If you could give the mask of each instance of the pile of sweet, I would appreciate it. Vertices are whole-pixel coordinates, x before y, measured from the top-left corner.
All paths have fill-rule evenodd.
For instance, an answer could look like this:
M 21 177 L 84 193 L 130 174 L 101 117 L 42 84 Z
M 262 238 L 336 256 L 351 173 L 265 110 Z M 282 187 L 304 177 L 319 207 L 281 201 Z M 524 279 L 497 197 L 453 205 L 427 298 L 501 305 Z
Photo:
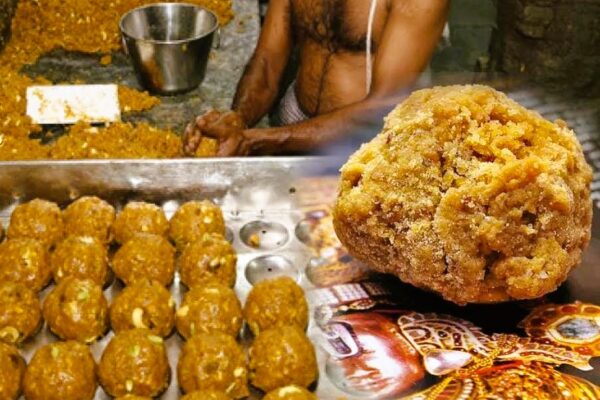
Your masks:
M 210 201 L 192 201 L 181 205 L 169 221 L 161 208 L 151 203 L 129 202 L 118 214 L 110 204 L 96 197 L 82 197 L 61 210 L 57 204 L 39 199 L 18 205 L 12 212 L 4 240 L 0 245 L 0 366 L 0 398 L 15 399 L 23 392 L 27 400 L 42 400 L 59 391 L 61 400 L 93 400 L 99 383 L 109 396 L 126 399 L 146 399 L 159 397 L 169 386 L 171 373 L 165 342 L 175 329 L 185 341 L 177 363 L 177 379 L 185 399 L 238 399 L 249 396 L 249 384 L 267 393 L 265 399 L 317 399 L 306 388 L 316 381 L 318 375 L 314 348 L 305 333 L 308 323 L 308 306 L 302 288 L 291 278 L 283 277 L 262 281 L 254 285 L 243 308 L 235 292 L 237 254 L 225 236 L 225 223 L 221 209 Z M 32 343 L 45 321 L 47 329 L 60 340 L 38 348 L 27 366 L 18 347 Z M 88 347 L 112 330 L 113 334 L 97 364 Z M 238 340 L 244 321 L 254 336 L 247 357 Z M 168 288 L 173 284 L 176 271 L 186 291 L 178 306 Z M 105 292 L 115 277 L 125 286 L 109 304 Z M 40 293 L 52 280 L 54 285 L 40 305 Z M 110 289 L 118 292 L 120 284 Z
M 24 65 L 35 63 L 40 56 L 56 49 L 87 53 L 99 53 L 101 64 L 109 64 L 112 60 L 110 54 L 121 47 L 118 23 L 121 16 L 130 9 L 152 2 L 148 0 L 114 0 L 108 1 L 80 0 L 20 0 L 12 24 L 12 36 L 5 49 L 0 54 L 0 160 L 62 159 L 79 158 L 171 158 L 181 156 L 181 142 L 179 137 L 171 131 L 158 129 L 145 124 L 135 125 L 117 122 L 108 128 L 97 128 L 92 131 L 87 123 L 69 129 L 59 145 L 43 145 L 39 137 L 30 135 L 41 132 L 41 128 L 26 116 L 25 91 L 29 85 L 52 83 L 43 78 L 32 79 L 20 72 Z M 142 111 L 158 104 L 159 100 L 145 93 L 122 87 L 119 94 L 122 112 Z M 231 0 L 189 0 L 188 2 L 204 6 L 216 12 L 222 25 L 228 23 L 233 17 Z

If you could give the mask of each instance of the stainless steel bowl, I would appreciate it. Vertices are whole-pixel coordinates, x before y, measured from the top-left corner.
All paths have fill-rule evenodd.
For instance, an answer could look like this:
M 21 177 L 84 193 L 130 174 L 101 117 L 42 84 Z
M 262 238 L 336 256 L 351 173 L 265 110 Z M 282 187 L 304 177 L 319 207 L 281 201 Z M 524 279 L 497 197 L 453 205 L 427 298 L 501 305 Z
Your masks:
M 218 28 L 218 20 L 215 14 L 208 10 L 195 5 L 183 3 L 157 3 L 133 9 L 124 15 L 120 21 L 120 28 L 125 49 L 131 59 L 141 84 L 150 91 L 162 94 L 175 94 L 191 90 L 197 87 L 204 78 L 209 55 L 211 50 L 214 36 Z

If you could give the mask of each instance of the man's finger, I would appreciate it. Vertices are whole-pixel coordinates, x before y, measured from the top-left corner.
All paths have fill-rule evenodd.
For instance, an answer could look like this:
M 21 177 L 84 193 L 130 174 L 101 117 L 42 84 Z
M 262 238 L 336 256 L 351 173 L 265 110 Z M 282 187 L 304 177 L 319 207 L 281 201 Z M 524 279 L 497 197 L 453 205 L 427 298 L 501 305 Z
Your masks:
M 220 141 L 226 141 L 231 135 L 236 133 L 232 131 L 231 127 L 218 124 L 214 124 L 206 127 L 202 131 L 202 135 L 216 139 Z
M 207 122 L 204 116 L 199 116 L 195 119 L 195 123 L 196 127 L 201 128 L 205 127 L 207 123 Z
M 203 136 L 204 136 L 215 139 L 220 140 L 222 139 L 217 132 L 216 133 L 214 129 L 207 128 L 202 131 Z
M 197 130 L 194 124 L 190 123 L 185 128 L 183 136 L 184 140 L 190 138 L 194 136 Z
M 189 156 L 193 155 L 194 151 L 194 150 L 189 142 L 185 142 L 187 143 L 184 143 L 183 150 L 185 155 Z
M 227 157 L 236 156 L 237 154 L 237 144 L 236 140 L 232 139 L 228 139 L 220 144 L 219 149 L 217 155 L 219 157 Z
M 186 128 L 184 132 L 183 139 L 183 150 L 184 154 L 189 155 L 193 155 L 198 147 L 201 137 L 201 133 L 195 128 L 194 124 L 190 123 Z
M 214 109 L 212 109 L 210 110 L 202 116 L 206 121 L 208 123 L 214 123 L 219 120 L 220 116 L 221 118 L 222 113 Z
M 195 136 L 197 137 L 194 137 L 190 140 L 184 145 L 184 152 L 185 154 L 193 156 L 195 153 L 199 145 L 200 141 L 200 136 Z
M 184 130 L 183 136 L 184 140 L 192 136 L 194 129 L 194 125 L 191 123 L 189 123 Z
M 237 112 L 233 111 L 231 111 L 222 115 L 221 120 L 224 123 L 231 126 L 238 128 L 242 128 L 244 127 L 244 123 L 240 116 Z

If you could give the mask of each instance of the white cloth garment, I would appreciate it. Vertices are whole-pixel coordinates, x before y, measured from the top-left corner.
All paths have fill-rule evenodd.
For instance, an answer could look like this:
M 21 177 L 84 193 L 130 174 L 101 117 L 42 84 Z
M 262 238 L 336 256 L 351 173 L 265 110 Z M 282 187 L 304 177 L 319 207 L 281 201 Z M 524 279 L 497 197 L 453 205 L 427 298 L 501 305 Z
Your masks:
M 310 117 L 304 113 L 301 108 L 295 93 L 296 84 L 295 80 L 288 88 L 279 105 L 277 115 L 278 113 L 278 123 L 284 126 L 298 123 L 308 119 Z

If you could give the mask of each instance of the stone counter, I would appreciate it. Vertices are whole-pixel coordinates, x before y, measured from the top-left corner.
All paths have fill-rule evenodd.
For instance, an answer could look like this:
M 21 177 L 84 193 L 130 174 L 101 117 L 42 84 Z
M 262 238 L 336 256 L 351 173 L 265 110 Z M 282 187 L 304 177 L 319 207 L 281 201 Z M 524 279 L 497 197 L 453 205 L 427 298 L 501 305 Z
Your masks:
M 257 0 L 234 0 L 235 17 L 229 24 L 221 28 L 221 39 L 220 48 L 213 50 L 210 57 L 205 80 L 196 90 L 182 95 L 161 97 L 161 104 L 150 110 L 141 113 L 127 114 L 123 119 L 127 121 L 146 121 L 163 128 L 170 128 L 180 133 L 194 116 L 211 108 L 225 109 L 229 108 L 238 81 L 258 39 L 260 24 Z M 117 83 L 124 84 L 140 89 L 133 70 L 128 58 L 121 52 L 114 54 L 112 63 L 107 66 L 100 65 L 100 55 L 92 55 L 59 51 L 55 51 L 40 58 L 36 64 L 26 67 L 24 71 L 31 76 L 41 75 L 57 83 L 83 80 L 87 83 Z
M 600 97 L 600 2 L 596 0 L 504 0 L 498 2 L 499 20 L 493 55 L 500 70 L 512 74 L 524 74 L 536 82 L 547 86 L 558 92 L 568 92 L 576 96 Z

